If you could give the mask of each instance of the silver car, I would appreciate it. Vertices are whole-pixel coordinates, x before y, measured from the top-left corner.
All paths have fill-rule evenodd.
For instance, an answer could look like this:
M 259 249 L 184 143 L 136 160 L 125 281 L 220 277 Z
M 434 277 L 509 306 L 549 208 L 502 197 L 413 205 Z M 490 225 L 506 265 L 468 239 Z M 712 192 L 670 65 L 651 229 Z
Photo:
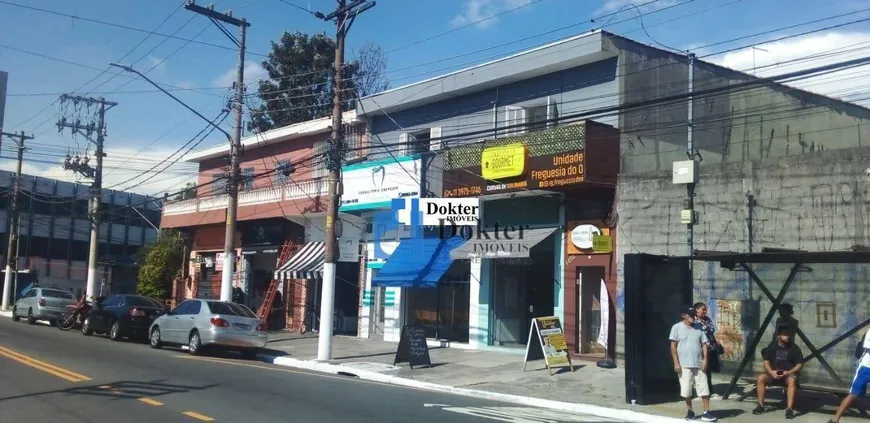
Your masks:
M 12 317 L 14 321 L 19 321 L 21 317 L 26 317 L 29 324 L 33 324 L 38 320 L 47 321 L 53 326 L 60 317 L 62 313 L 68 310 L 68 306 L 76 304 L 77 301 L 74 295 L 66 291 L 58 289 L 36 287 L 31 289 L 21 298 L 15 303 L 12 312 Z
M 149 340 L 152 348 L 160 348 L 164 345 L 187 345 L 192 356 L 201 354 L 206 346 L 241 351 L 244 357 L 254 359 L 261 348 L 265 347 L 267 342 L 266 323 L 258 319 L 250 309 L 243 305 L 229 302 L 211 300 L 191 299 L 183 302 L 168 313 L 157 318 L 149 327 Z

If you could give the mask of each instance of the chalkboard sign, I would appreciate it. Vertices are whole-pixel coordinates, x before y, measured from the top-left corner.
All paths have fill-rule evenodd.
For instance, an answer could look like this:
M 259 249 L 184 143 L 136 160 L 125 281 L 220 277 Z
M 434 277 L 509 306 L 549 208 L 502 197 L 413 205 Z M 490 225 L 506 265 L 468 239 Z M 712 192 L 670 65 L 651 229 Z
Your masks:
M 404 326 L 401 335 L 399 344 L 394 361 L 394 365 L 401 362 L 408 362 L 411 369 L 415 366 L 424 366 L 431 367 L 431 362 L 424 328 L 417 326 Z

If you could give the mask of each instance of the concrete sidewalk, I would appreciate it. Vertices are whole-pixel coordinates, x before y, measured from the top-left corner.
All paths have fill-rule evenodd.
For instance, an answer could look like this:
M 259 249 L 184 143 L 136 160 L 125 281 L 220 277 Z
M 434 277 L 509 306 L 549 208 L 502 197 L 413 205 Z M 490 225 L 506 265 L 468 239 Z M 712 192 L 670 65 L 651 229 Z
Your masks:
M 328 363 L 316 362 L 317 342 L 316 335 L 301 335 L 285 332 L 271 333 L 267 353 L 261 358 L 274 364 L 335 374 L 353 375 L 364 379 L 397 385 L 580 413 L 627 421 L 660 422 L 682 421 L 685 414 L 685 406 L 681 401 L 649 406 L 633 406 L 625 403 L 624 369 L 619 368 L 610 370 L 598 368 L 594 362 L 575 362 L 575 370 L 572 374 L 568 369 L 553 376 L 549 375 L 542 361 L 531 362 L 524 373 L 522 350 L 516 354 L 466 349 L 430 347 L 430 356 L 434 367 L 410 369 L 405 362 L 393 367 L 397 343 L 336 336 L 333 343 L 333 359 Z M 755 405 L 754 396 L 741 402 L 734 400 L 738 396 L 733 394 L 730 400 L 713 399 L 711 408 L 718 419 L 739 422 L 753 422 L 780 421 L 784 419 L 784 410 L 771 411 L 761 416 L 752 415 L 751 411 Z M 839 401 L 836 397 L 811 398 L 801 393 L 798 410 L 813 410 L 797 417 L 794 422 L 826 423 Z M 773 407 L 780 405 L 781 393 L 772 390 L 766 403 Z M 729 381 L 714 379 L 717 392 L 723 392 Z M 696 412 L 702 409 L 700 401 L 696 399 L 694 406 Z

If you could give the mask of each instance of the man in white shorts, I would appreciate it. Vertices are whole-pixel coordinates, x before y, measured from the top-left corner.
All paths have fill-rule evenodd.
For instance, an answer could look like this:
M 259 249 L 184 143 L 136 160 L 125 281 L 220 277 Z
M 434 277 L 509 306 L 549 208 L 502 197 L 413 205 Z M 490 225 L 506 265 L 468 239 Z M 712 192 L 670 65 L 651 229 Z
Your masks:
M 704 409 L 701 419 L 708 422 L 713 422 L 717 420 L 710 411 L 710 394 L 705 371 L 707 367 L 707 346 L 708 340 L 703 332 L 693 327 L 695 316 L 695 310 L 691 307 L 685 307 L 681 313 L 681 321 L 673 326 L 670 333 L 670 348 L 675 370 L 679 378 L 681 395 L 685 400 L 688 408 L 686 420 L 691 420 L 695 418 L 695 414 L 692 408 L 693 389 L 702 398 Z

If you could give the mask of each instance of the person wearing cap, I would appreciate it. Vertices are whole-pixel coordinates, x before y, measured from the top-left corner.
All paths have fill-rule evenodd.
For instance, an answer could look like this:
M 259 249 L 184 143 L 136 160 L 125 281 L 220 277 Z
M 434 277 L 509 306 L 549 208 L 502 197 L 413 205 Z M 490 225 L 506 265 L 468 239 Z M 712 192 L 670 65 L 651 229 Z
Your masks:
M 765 348 L 763 355 L 765 372 L 757 377 L 757 389 L 758 404 L 752 413 L 756 415 L 763 414 L 766 410 L 764 403 L 767 385 L 786 387 L 787 406 L 785 414 L 786 419 L 795 419 L 794 402 L 798 387 L 798 375 L 803 366 L 802 362 L 803 358 L 800 348 L 791 341 L 791 328 L 787 325 L 776 328 L 776 342 Z
M 694 327 L 696 313 L 694 307 L 686 307 L 681 312 L 681 321 L 672 327 L 669 338 L 670 342 L 670 348 L 675 370 L 679 378 L 681 396 L 686 400 L 687 410 L 686 420 L 692 420 L 696 417 L 692 407 L 692 397 L 693 389 L 702 400 L 704 409 L 701 419 L 708 422 L 718 421 L 710 411 L 710 392 L 705 372 L 708 365 L 708 350 L 707 346 L 709 342 L 704 332 Z

